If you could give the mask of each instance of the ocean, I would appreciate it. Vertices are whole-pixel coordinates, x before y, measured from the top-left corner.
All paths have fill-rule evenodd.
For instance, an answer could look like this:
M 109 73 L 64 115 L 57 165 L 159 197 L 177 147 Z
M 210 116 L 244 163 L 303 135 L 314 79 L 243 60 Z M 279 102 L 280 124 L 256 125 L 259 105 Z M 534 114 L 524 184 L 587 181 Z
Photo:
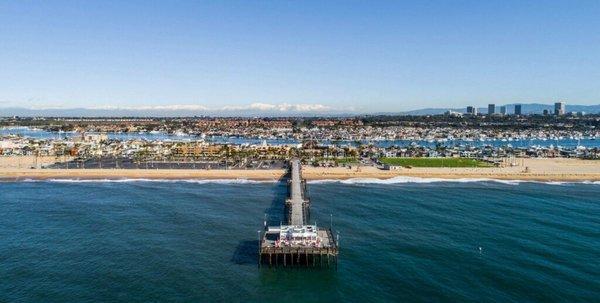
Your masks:
M 331 226 L 340 236 L 340 255 L 338 269 L 258 268 L 257 263 L 257 231 L 262 229 L 265 216 L 272 225 L 281 220 L 287 188 L 283 182 L 165 180 L 77 181 L 40 181 L 0 182 L 0 302 L 333 302 L 597 302 L 600 294 L 600 183 L 549 183 L 473 180 L 451 181 L 395 178 L 391 180 L 312 181 L 308 189 L 312 202 L 311 217 L 318 225 Z

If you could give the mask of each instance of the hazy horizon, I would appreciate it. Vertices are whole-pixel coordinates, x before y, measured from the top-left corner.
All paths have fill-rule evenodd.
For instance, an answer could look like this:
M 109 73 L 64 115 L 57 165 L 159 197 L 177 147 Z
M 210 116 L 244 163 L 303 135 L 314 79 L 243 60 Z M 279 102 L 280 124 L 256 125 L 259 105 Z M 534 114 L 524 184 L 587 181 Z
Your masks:
M 45 116 L 50 117 L 130 117 L 134 116 L 141 117 L 190 117 L 197 116 L 220 117 L 340 117 L 370 115 L 431 115 L 442 114 L 449 110 L 466 113 L 466 107 L 454 108 L 441 107 L 435 108 L 421 108 L 405 111 L 366 111 L 362 112 L 346 110 L 335 110 L 328 108 L 320 108 L 297 106 L 286 104 L 275 105 L 271 104 L 254 104 L 247 106 L 239 107 L 209 108 L 194 106 L 178 106 L 134 107 L 108 107 L 86 108 L 82 107 L 64 108 L 37 108 L 15 107 L 0 107 L 0 117 L 20 116 L 25 117 Z M 554 112 L 554 104 L 532 103 L 515 103 L 513 104 L 496 104 L 497 111 L 502 106 L 506 106 L 506 114 L 514 114 L 514 104 L 522 104 L 522 114 L 542 114 L 544 109 Z M 592 105 L 567 104 L 566 103 L 566 112 L 596 114 L 600 113 L 600 104 Z M 487 113 L 487 107 L 478 107 L 478 111 L 483 114 Z

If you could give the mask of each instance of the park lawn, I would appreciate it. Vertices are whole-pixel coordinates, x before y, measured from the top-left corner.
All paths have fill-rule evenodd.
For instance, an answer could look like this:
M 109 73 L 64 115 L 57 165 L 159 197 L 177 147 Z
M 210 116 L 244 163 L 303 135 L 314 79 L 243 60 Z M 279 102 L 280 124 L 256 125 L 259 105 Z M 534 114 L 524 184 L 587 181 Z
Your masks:
M 489 163 L 482 161 L 474 159 L 468 158 L 424 158 L 393 157 L 389 158 L 383 158 L 379 160 L 384 164 L 396 166 L 427 167 L 493 167 L 493 165 Z
M 355 164 L 359 163 L 358 159 L 357 158 L 349 157 L 345 157 L 343 158 L 336 158 L 335 161 L 338 164 Z

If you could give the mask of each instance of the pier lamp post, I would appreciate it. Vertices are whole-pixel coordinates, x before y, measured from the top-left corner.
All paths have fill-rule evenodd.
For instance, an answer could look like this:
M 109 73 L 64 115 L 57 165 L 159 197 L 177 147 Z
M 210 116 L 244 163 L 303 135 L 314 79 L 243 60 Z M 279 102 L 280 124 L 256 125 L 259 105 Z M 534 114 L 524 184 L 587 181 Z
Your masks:
M 258 237 L 258 265 L 260 268 L 261 264 L 261 231 L 259 230 L 257 231 Z
M 265 212 L 264 217 L 264 222 L 263 220 L 264 229 L 267 230 L 267 215 Z

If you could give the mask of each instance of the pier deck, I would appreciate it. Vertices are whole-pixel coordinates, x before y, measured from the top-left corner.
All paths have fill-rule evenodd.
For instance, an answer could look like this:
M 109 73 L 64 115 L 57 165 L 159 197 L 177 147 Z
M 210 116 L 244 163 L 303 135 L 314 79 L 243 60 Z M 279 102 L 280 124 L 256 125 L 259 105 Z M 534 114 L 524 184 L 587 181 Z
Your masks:
M 290 162 L 290 179 L 288 183 L 289 195 L 285 202 L 287 220 L 287 225 L 273 226 L 266 227 L 260 242 L 259 263 L 274 266 L 337 266 L 338 246 L 331 229 L 308 224 L 310 216 L 310 201 L 306 195 L 306 184 L 301 175 L 301 165 L 299 160 L 295 159 Z
M 305 199 L 305 193 L 304 189 L 305 183 L 301 178 L 301 174 L 300 161 L 296 159 L 291 161 L 291 177 L 289 183 L 289 197 L 286 202 L 286 205 L 288 209 L 288 224 L 291 225 L 298 226 L 305 225 L 309 218 L 308 216 L 310 200 Z

